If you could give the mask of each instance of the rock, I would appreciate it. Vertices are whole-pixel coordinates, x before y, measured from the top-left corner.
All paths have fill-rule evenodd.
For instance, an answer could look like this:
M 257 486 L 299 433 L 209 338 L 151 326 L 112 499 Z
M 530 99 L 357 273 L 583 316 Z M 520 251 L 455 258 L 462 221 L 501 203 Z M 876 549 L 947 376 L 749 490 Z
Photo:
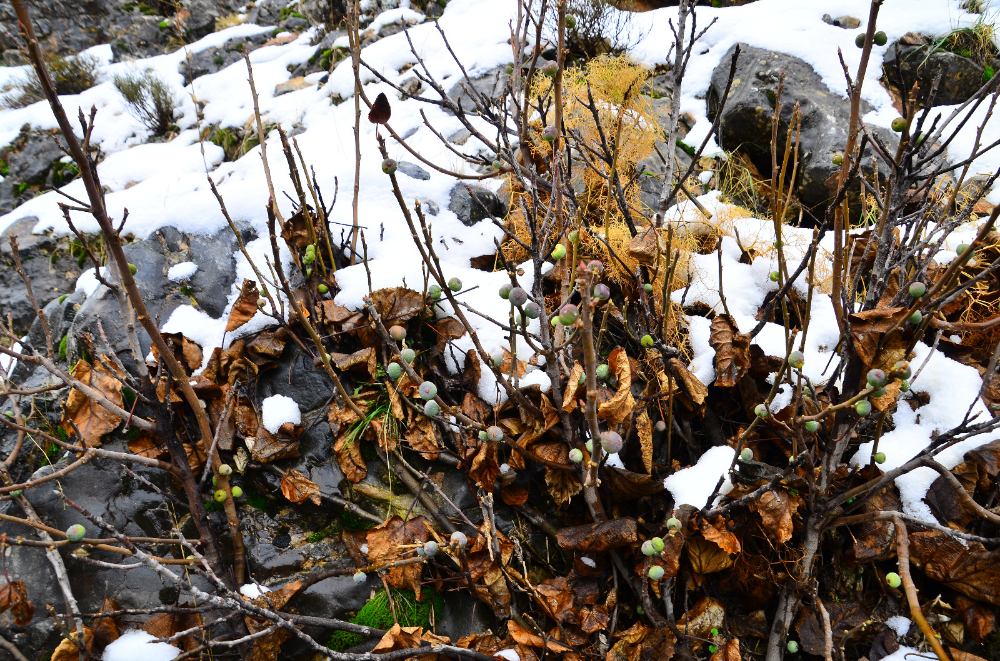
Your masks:
M 430 180 L 430 174 L 420 167 L 412 163 L 404 161 L 398 162 L 397 170 L 412 178 L 419 180 Z
M 419 95 L 423 87 L 422 83 L 417 77 L 409 77 L 399 87 L 404 91 L 397 96 L 402 100 Z
M 8 185 L 8 180 L 30 184 L 43 184 L 53 163 L 63 157 L 64 153 L 58 144 L 54 135 L 32 133 L 27 136 L 27 140 L 22 150 L 9 156 L 8 161 L 9 175 L 3 184 Z
M 296 16 L 291 16 L 282 23 L 282 28 L 292 31 L 299 31 L 303 28 L 307 27 L 309 23 L 306 19 Z
M 312 86 L 303 76 L 298 78 L 293 78 L 283 83 L 278 84 L 275 88 L 274 96 L 278 96 L 310 87 Z
M 460 182 L 451 190 L 450 197 L 449 210 L 455 213 L 463 224 L 470 227 L 487 218 L 504 218 L 507 214 L 507 207 L 496 194 L 484 188 L 477 186 L 470 186 Z
M 437 216 L 440 212 L 440 207 L 435 201 L 428 199 L 423 200 L 423 204 L 428 214 L 433 216 Z
M 170 226 L 153 232 L 147 239 L 124 246 L 124 251 L 129 262 L 138 266 L 135 279 L 150 314 L 163 325 L 176 307 L 196 301 L 200 309 L 213 318 L 219 318 L 225 312 L 230 291 L 236 277 L 233 255 L 237 242 L 228 227 L 211 237 L 185 234 Z M 73 321 L 67 343 L 67 353 L 71 360 L 81 354 L 83 336 L 88 333 L 91 338 L 100 338 L 97 323 L 100 319 L 110 344 L 118 351 L 126 368 L 134 368 L 120 319 L 117 301 L 111 291 L 102 285 L 82 304 Z M 187 283 L 170 282 L 166 273 L 174 263 L 194 261 L 200 267 Z M 144 354 L 150 350 L 149 338 L 140 326 L 137 331 Z M 245 224 L 242 229 L 244 241 L 253 240 L 255 233 Z M 181 285 L 189 288 L 188 294 L 180 292 Z
M 840 168 L 832 162 L 833 154 L 845 147 L 850 110 L 849 100 L 830 90 L 808 64 L 793 56 L 740 44 L 742 51 L 728 101 L 723 112 L 719 142 L 724 149 L 744 149 L 762 173 L 769 177 L 771 125 L 774 114 L 772 102 L 781 72 L 786 73 L 778 135 L 779 144 L 784 145 L 794 103 L 799 102 L 802 115 L 797 196 L 805 209 L 814 215 L 821 214 L 834 194 L 832 177 Z M 719 111 L 720 99 L 725 88 L 734 46 L 730 49 L 714 72 L 707 96 L 709 116 L 714 118 Z M 899 141 L 888 131 L 876 129 L 891 151 Z M 871 107 L 862 101 L 862 116 Z M 866 150 L 865 163 L 869 162 L 870 152 Z
M 461 107 L 464 112 L 471 113 L 483 110 L 470 94 L 468 89 L 473 89 L 488 102 L 496 102 L 502 95 L 507 84 L 508 78 L 506 71 L 506 64 L 492 69 L 483 75 L 470 81 L 460 79 L 447 93 L 449 98 Z
M 983 85 L 984 68 L 970 58 L 944 50 L 931 50 L 933 46 L 916 35 L 907 34 L 895 44 L 890 44 L 884 57 L 882 68 L 887 80 L 899 90 L 909 90 L 915 80 L 918 84 L 917 98 L 922 104 L 927 102 L 935 78 L 940 75 L 941 79 L 932 106 L 960 104 L 970 97 Z
M 37 315 L 26 297 L 26 290 L 22 278 L 14 271 L 14 260 L 7 237 L 14 233 L 18 243 L 18 255 L 25 273 L 29 276 L 37 303 L 43 308 L 61 297 L 74 292 L 76 279 L 82 270 L 69 253 L 69 242 L 67 237 L 56 237 L 49 234 L 33 234 L 32 230 L 39 220 L 31 215 L 19 220 L 2 232 L 4 238 L 0 243 L 0 314 L 5 320 L 10 313 L 17 333 L 22 333 L 28 330 Z M 33 346 L 44 347 L 44 337 L 41 344 Z
M 236 37 L 228 40 L 220 46 L 214 48 L 210 48 L 191 54 L 190 58 L 185 58 L 178 66 L 178 70 L 184 77 L 184 84 L 188 85 L 192 80 L 204 75 L 217 72 L 236 62 L 242 61 L 242 52 L 251 52 L 261 47 L 272 38 L 270 33 L 265 32 L 257 35 L 246 37 Z
M 861 21 L 857 18 L 848 15 L 844 15 L 832 20 L 832 25 L 845 29 L 856 29 L 861 25 Z

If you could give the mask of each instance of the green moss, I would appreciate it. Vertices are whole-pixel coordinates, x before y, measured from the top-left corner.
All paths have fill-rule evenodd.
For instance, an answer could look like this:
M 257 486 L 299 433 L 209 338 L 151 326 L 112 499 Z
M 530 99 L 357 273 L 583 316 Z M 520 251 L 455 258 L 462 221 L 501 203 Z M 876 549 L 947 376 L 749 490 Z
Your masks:
M 316 543 L 323 540 L 329 536 L 329 531 L 318 531 L 309 535 L 305 540 L 309 543 Z
M 269 515 L 275 515 L 278 508 L 277 504 L 253 488 L 245 487 L 244 492 L 247 502 L 250 506 Z
M 696 155 L 696 150 L 693 146 L 688 145 L 678 138 L 676 141 L 676 145 L 679 147 L 692 158 Z
M 68 335 L 64 336 L 60 342 L 58 352 L 59 359 L 62 361 L 67 361 L 67 347 Z
M 346 510 L 341 510 L 340 517 L 340 522 L 345 529 L 356 530 L 368 530 L 374 527 L 375 523 L 360 517 Z
M 422 590 L 422 602 L 417 602 L 413 591 L 390 588 L 396 615 L 401 626 L 419 626 L 429 630 L 431 619 L 431 609 L 433 609 L 435 623 L 440 620 L 443 609 L 443 599 L 430 588 L 425 586 Z M 383 590 L 365 604 L 355 617 L 351 618 L 350 623 L 386 630 L 390 629 L 396 621 L 393 616 L 393 609 L 390 605 L 387 593 Z M 329 648 L 339 652 L 366 640 L 359 634 L 337 631 L 325 645 Z
M 222 503 L 212 500 L 204 503 L 205 510 L 209 513 L 220 511 L 222 511 L 224 507 Z
M 214 64 L 219 65 L 220 65 L 224 64 L 225 60 L 224 56 L 218 55 L 213 58 L 213 60 Z

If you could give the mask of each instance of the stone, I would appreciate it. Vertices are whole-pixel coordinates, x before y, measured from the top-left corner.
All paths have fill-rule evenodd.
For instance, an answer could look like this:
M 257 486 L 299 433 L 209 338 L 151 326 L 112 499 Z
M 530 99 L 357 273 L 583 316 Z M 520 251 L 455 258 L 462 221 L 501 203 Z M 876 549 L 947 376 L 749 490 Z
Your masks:
M 217 72 L 237 62 L 241 62 L 243 52 L 252 52 L 261 47 L 271 39 L 270 33 L 265 32 L 260 34 L 246 37 L 233 37 L 218 47 L 210 48 L 194 53 L 180 62 L 178 66 L 178 72 L 184 76 L 184 84 L 188 85 L 192 80 L 204 75 Z
M 398 171 L 412 178 L 419 180 L 430 180 L 430 174 L 425 170 L 416 164 L 404 161 L 399 161 L 397 167 Z
M 297 78 L 293 78 L 283 83 L 278 84 L 275 88 L 274 96 L 280 96 L 292 92 L 308 88 L 312 86 L 304 77 L 299 77 Z
M 465 112 L 470 113 L 481 112 L 485 109 L 470 95 L 470 89 L 475 90 L 478 96 L 483 97 L 487 103 L 495 103 L 503 94 L 509 77 L 506 72 L 506 64 L 489 70 L 483 75 L 471 80 L 460 79 L 448 92 L 447 96 Z
M 404 100 L 419 95 L 423 87 L 422 81 L 415 77 L 410 77 L 401 83 L 400 88 L 404 91 L 398 95 L 399 99 Z
M 832 20 L 832 25 L 845 29 L 856 29 L 861 25 L 861 21 L 857 18 L 848 15 L 844 15 Z
M 309 23 L 306 19 L 296 16 L 291 16 L 282 23 L 282 28 L 292 31 L 299 31 L 303 28 L 309 25 Z
M 796 57 L 741 44 L 742 53 L 738 62 L 730 94 L 723 112 L 719 141 L 722 147 L 729 150 L 743 149 L 762 173 L 769 177 L 771 157 L 770 153 L 771 125 L 774 114 L 773 98 L 778 86 L 779 75 L 784 72 L 785 78 L 778 134 L 779 145 L 784 145 L 794 104 L 799 103 L 802 115 L 802 125 L 799 149 L 798 185 L 795 192 L 804 209 L 814 217 L 820 216 L 835 193 L 835 184 L 830 178 L 839 172 L 839 167 L 832 162 L 833 154 L 843 149 L 846 142 L 850 108 L 849 99 L 829 89 L 811 66 Z M 714 118 L 720 110 L 720 100 L 727 81 L 734 46 L 727 52 L 714 72 L 707 95 L 709 117 Z M 891 132 L 871 127 L 890 149 L 894 150 L 898 140 Z M 862 101 L 861 115 L 870 110 L 870 105 Z M 871 150 L 865 150 L 865 163 L 870 162 Z
M 496 194 L 484 188 L 477 186 L 470 186 L 460 181 L 451 190 L 450 197 L 449 210 L 455 213 L 463 224 L 470 227 L 485 219 L 492 218 L 503 219 L 508 213 L 507 207 Z
M 928 103 L 931 88 L 936 77 L 941 76 L 939 86 L 931 105 L 935 106 L 960 104 L 970 97 L 983 85 L 984 68 L 971 59 L 955 53 L 943 50 L 932 50 L 932 45 L 914 35 L 906 35 L 898 42 L 889 46 L 884 57 L 882 68 L 887 80 L 899 90 L 909 90 L 915 80 L 918 85 L 917 100 L 924 104 Z
M 183 304 L 190 305 L 193 298 L 199 308 L 213 318 L 220 318 L 226 309 L 229 294 L 236 278 L 234 252 L 237 248 L 236 239 L 227 227 L 213 236 L 187 235 L 172 227 L 164 227 L 151 234 L 147 239 L 124 246 L 124 251 L 129 262 L 139 267 L 134 277 L 150 315 L 164 325 L 174 309 Z M 86 333 L 92 338 L 100 338 L 97 323 L 100 319 L 110 344 L 118 353 L 127 369 L 134 369 L 120 317 L 117 300 L 110 290 L 101 285 L 79 308 L 71 326 L 67 342 L 67 352 L 71 361 L 82 353 L 81 340 Z M 187 283 L 170 282 L 166 273 L 173 264 L 194 261 L 200 267 Z M 150 350 L 149 337 L 140 326 L 137 331 L 144 355 Z M 244 242 L 254 239 L 256 234 L 245 224 L 240 226 Z M 181 286 L 187 287 L 186 293 L 181 292 Z
M 53 163 L 63 157 L 64 153 L 58 144 L 54 135 L 46 134 L 30 133 L 22 150 L 10 155 L 8 161 L 9 174 L 3 185 L 8 185 L 12 182 L 21 182 L 29 184 L 43 184 Z
M 433 200 L 429 199 L 425 199 L 423 202 L 424 207 L 429 215 L 436 216 L 440 213 L 440 208 L 438 204 Z
M 27 332 L 37 315 L 26 297 L 26 289 L 23 281 L 14 269 L 14 262 L 8 237 L 12 233 L 17 239 L 19 256 L 23 269 L 30 279 L 37 303 L 44 308 L 52 302 L 74 291 L 76 279 L 82 271 L 77 262 L 69 253 L 69 241 L 67 237 L 59 237 L 49 234 L 34 234 L 32 230 L 38 221 L 37 217 L 27 216 L 15 222 L 2 233 L 4 237 L 0 244 L 0 314 L 5 320 L 10 313 L 16 332 L 21 333 Z M 39 334 L 43 344 L 33 346 L 44 347 L 44 336 Z

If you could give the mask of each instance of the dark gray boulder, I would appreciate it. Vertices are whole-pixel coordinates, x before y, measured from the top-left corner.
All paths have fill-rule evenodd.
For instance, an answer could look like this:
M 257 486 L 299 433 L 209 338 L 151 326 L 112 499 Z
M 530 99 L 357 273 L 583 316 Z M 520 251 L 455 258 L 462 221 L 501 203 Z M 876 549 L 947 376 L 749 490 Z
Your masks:
M 463 224 L 470 227 L 485 219 L 492 218 L 502 219 L 507 215 L 508 209 L 495 193 L 484 188 L 459 182 L 452 189 L 450 195 L 449 209 L 456 214 Z
M 742 51 L 727 103 L 723 109 L 718 141 L 725 150 L 745 150 L 760 171 L 769 177 L 771 166 L 770 147 L 775 98 L 781 72 L 785 74 L 781 113 L 778 130 L 778 141 L 783 150 L 794 105 L 799 103 L 802 119 L 799 153 L 798 179 L 795 192 L 802 206 L 814 216 L 820 216 L 835 193 L 835 185 L 831 177 L 841 169 L 832 162 L 833 155 L 845 147 L 850 113 L 850 103 L 847 98 L 830 90 L 810 65 L 795 56 L 739 44 Z M 709 117 L 714 118 L 719 111 L 720 102 L 727 80 L 734 46 L 723 58 L 713 74 L 707 96 Z M 891 132 L 874 129 L 892 150 L 898 142 Z M 862 115 L 871 107 L 862 101 Z
M 950 51 L 934 48 L 930 39 L 909 33 L 898 41 L 890 45 L 884 57 L 882 68 L 888 82 L 900 90 L 908 91 L 916 81 L 918 86 L 917 100 L 927 104 L 934 79 L 940 75 L 940 83 L 931 105 L 936 106 L 960 104 L 970 97 L 984 84 L 984 68 L 972 59 Z

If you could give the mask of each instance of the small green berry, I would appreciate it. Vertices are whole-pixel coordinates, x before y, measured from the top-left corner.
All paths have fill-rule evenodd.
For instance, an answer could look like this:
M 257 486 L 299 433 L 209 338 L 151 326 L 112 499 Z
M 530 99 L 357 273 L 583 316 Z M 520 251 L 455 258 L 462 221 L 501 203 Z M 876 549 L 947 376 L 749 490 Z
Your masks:
M 648 570 L 648 575 L 651 580 L 656 581 L 660 580 L 664 575 L 664 570 L 661 566 L 655 565 Z
M 681 530 L 682 524 L 680 520 L 675 517 L 672 517 L 667 520 L 666 524 L 668 529 L 675 532 Z
M 436 300 L 440 298 L 442 294 L 441 288 L 437 284 L 433 284 L 429 287 L 428 292 L 432 299 Z
M 799 650 L 799 644 L 793 640 L 789 640 L 786 646 L 789 653 L 796 654 Z
M 926 285 L 922 282 L 912 282 L 908 289 L 910 296 L 916 298 L 920 298 L 925 294 L 927 289 Z
M 880 451 L 875 454 L 873 458 L 876 463 L 881 464 L 885 463 L 886 459 L 885 453 Z
M 908 392 L 910 389 L 910 385 L 908 380 L 904 378 L 901 382 L 900 387 L 901 392 Z
M 745 462 L 751 461 L 753 458 L 753 451 L 749 448 L 743 448 L 740 454 L 740 459 Z
M 887 34 L 883 31 L 877 31 L 873 36 L 873 40 L 876 46 L 885 46 L 887 43 Z
M 462 282 L 458 277 L 454 277 L 449 280 L 447 284 L 449 289 L 455 292 L 462 290 Z
M 617 432 L 611 431 L 606 431 L 601 433 L 601 446 L 608 454 L 616 454 L 621 451 L 623 444 L 623 439 Z
M 487 428 L 486 432 L 488 437 L 490 441 L 499 442 L 503 440 L 504 434 L 503 430 L 498 426 L 493 425 Z
M 225 490 L 220 489 L 215 491 L 214 495 L 214 499 L 218 502 L 224 502 L 227 497 Z
M 956 249 L 956 253 L 960 256 L 966 253 L 970 249 L 970 245 L 964 243 L 959 245 Z
M 450 539 L 451 543 L 455 545 L 459 548 L 466 548 L 468 541 L 467 536 L 463 533 L 459 531 L 454 531 L 451 535 Z
M 567 252 L 566 247 L 562 244 L 557 244 L 551 253 L 551 257 L 556 260 L 562 259 L 566 256 Z
M 894 132 L 900 133 L 906 130 L 908 123 L 906 119 L 902 117 L 898 117 L 893 119 L 891 123 L 891 127 Z
M 137 267 L 135 264 L 129 263 L 128 266 L 129 271 L 131 275 L 135 275 L 137 272 Z
M 653 537 L 650 541 L 654 550 L 658 553 L 663 551 L 665 545 L 663 539 L 660 537 Z
M 865 33 L 860 33 L 856 36 L 855 43 L 858 48 L 864 48 L 866 37 Z
M 870 413 L 872 408 L 871 403 L 867 400 L 861 400 L 856 403 L 854 407 L 857 414 L 862 417 L 866 416 Z
M 227 476 L 231 475 L 233 471 L 231 465 L 223 463 L 219 465 L 217 470 L 218 474 L 223 476 Z
M 551 142 L 555 141 L 558 136 L 558 129 L 554 126 L 549 125 L 545 127 L 542 132 L 542 139 L 547 142 Z
M 897 361 L 892 368 L 893 374 L 897 377 L 904 380 L 910 378 L 911 374 L 911 369 L 908 361 Z
M 437 393 L 437 388 L 435 384 L 429 381 L 425 381 L 418 387 L 418 395 L 425 400 L 433 400 Z
M 867 382 L 870 386 L 877 387 L 884 387 L 888 382 L 888 378 L 885 372 L 880 369 L 872 369 L 867 374 Z
M 69 541 L 75 543 L 82 541 L 86 535 L 86 530 L 84 526 L 80 524 L 75 524 L 66 529 L 66 536 Z
M 486 431 L 481 430 L 478 435 L 479 439 L 479 440 L 484 442 L 488 440 L 488 436 Z
M 586 450 L 587 448 L 588 453 L 593 453 L 593 443 L 592 439 L 588 439 L 585 444 Z
M 897 573 L 893 572 L 888 572 L 885 577 L 887 585 L 892 588 L 899 588 L 901 584 L 901 578 Z
M 572 304 L 565 304 L 560 310 L 559 320 L 564 325 L 570 326 L 576 322 L 578 315 L 578 310 L 576 306 Z
M 437 416 L 440 412 L 440 407 L 436 401 L 430 400 L 425 403 L 424 408 L 424 414 L 429 417 Z
M 650 540 L 647 540 L 642 543 L 641 548 L 641 552 L 648 557 L 657 554 Z
M 780 275 L 778 271 L 772 271 L 769 275 L 769 279 L 773 282 L 778 282 Z
M 769 417 L 769 411 L 767 406 L 763 403 L 757 405 L 754 410 L 755 414 L 761 419 L 765 419 Z
M 874 398 L 878 398 L 884 396 L 886 392 L 886 388 L 882 387 L 875 390 L 869 395 Z
M 653 285 L 650 283 L 645 283 L 643 286 L 645 292 L 650 294 L 653 290 Z
M 320 283 L 317 287 L 318 293 L 326 295 L 329 291 L 329 287 L 325 284 Z
M 819 427 L 818 421 L 807 421 L 804 426 L 807 432 L 811 433 L 816 431 Z
M 837 165 L 841 165 L 843 162 L 843 152 L 835 152 L 832 157 L 833 164 Z
M 607 380 L 610 374 L 610 367 L 606 364 L 600 364 L 596 369 L 596 374 L 597 378 L 603 380 Z
M 381 167 L 382 171 L 386 174 L 393 174 L 397 169 L 397 162 L 393 159 L 387 158 L 382 161 Z
M 571 243 L 577 243 L 579 236 L 579 234 L 577 230 L 571 230 L 568 235 L 568 238 Z
M 504 299 L 508 299 L 510 293 L 514 286 L 508 283 L 504 283 L 499 289 L 499 293 L 500 297 Z
M 530 319 L 536 319 L 540 316 L 542 311 L 540 306 L 533 301 L 530 301 L 524 305 L 523 310 L 526 317 Z
M 919 310 L 916 311 L 910 316 L 909 321 L 912 325 L 919 325 L 922 320 L 922 314 Z
M 237 486 L 233 486 L 231 489 L 231 492 L 234 498 L 239 498 L 243 496 L 243 491 L 241 487 Z
M 412 363 L 415 358 L 415 351 L 409 348 L 405 348 L 400 352 L 400 356 L 406 363 Z
M 598 300 L 605 301 L 609 300 L 611 294 L 610 289 L 606 284 L 600 283 L 595 285 L 593 289 L 593 297 Z
M 569 457 L 570 461 L 574 463 L 578 463 L 582 462 L 583 458 L 583 453 L 579 448 L 575 448 L 569 451 Z
M 23 494 L 23 489 L 18 489 L 10 492 L 9 493 L 10 497 L 14 498 L 19 497 Z
M 654 340 L 652 336 L 648 334 L 642 336 L 640 340 L 640 344 L 645 348 L 649 348 L 654 346 Z
M 515 287 L 509 292 L 508 299 L 514 306 L 521 307 L 528 301 L 528 294 L 522 287 Z
M 793 488 L 789 488 L 787 492 L 789 497 L 794 498 L 798 496 L 798 491 Z
M 571 14 L 567 14 L 565 17 L 565 25 L 567 29 L 571 30 L 576 27 L 576 21 L 575 17 Z
M 642 604 L 637 604 L 635 610 L 635 611 L 638 615 L 642 615 L 644 614 L 644 610 L 641 605 Z
M 502 166 L 501 162 L 498 160 L 494 160 L 491 165 L 494 170 L 500 170 Z
M 788 357 L 788 362 L 790 366 L 794 368 L 799 369 L 804 365 L 804 354 L 800 351 L 796 350 L 791 352 Z

